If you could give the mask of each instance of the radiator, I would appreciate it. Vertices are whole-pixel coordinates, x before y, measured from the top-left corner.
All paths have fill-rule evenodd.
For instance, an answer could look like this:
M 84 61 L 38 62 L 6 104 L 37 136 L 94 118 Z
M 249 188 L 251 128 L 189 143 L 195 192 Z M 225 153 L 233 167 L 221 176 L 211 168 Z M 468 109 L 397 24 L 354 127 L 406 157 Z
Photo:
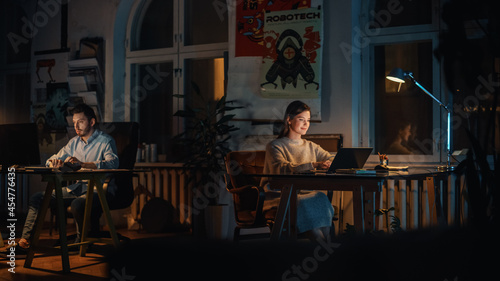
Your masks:
M 181 224 L 190 225 L 191 223 L 192 209 L 190 208 L 192 200 L 192 193 L 186 185 L 188 178 L 188 173 L 183 169 L 182 164 L 166 163 L 136 163 L 135 168 L 145 170 L 138 173 L 134 180 L 134 186 L 137 194 L 131 206 L 131 215 L 135 220 L 140 221 L 141 211 L 144 206 L 151 197 L 162 198 L 171 203 L 175 210 Z M 141 188 L 148 190 L 141 192 Z M 152 196 L 147 195 L 148 193 Z
M 446 179 L 434 182 L 432 178 L 428 178 L 424 180 L 389 180 L 385 183 L 377 203 L 379 209 L 388 209 L 394 206 L 394 210 L 389 212 L 387 216 L 382 215 L 375 218 L 377 230 L 387 230 L 387 224 L 391 224 L 392 216 L 396 216 L 400 221 L 400 225 L 403 230 L 423 228 L 441 225 L 456 225 L 464 223 L 462 220 L 466 217 L 467 211 L 467 204 L 462 195 L 465 191 L 464 179 L 463 176 L 450 175 Z

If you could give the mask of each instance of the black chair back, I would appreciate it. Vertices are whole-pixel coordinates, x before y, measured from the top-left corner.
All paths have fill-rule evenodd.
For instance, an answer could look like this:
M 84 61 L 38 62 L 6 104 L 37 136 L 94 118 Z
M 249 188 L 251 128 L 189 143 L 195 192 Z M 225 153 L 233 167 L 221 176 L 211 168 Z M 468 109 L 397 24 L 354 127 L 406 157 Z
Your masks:
M 119 169 L 133 169 L 135 164 L 138 145 L 139 143 L 139 124 L 135 122 L 111 122 L 107 123 L 99 123 L 99 129 L 114 138 L 116 144 L 118 157 L 119 157 Z M 133 174 L 126 173 L 112 178 L 107 190 L 107 199 L 110 210 L 122 209 L 128 207 L 132 202 L 134 197 L 133 178 Z
M 105 123 L 99 123 L 99 129 L 109 135 L 113 137 L 115 141 L 120 164 L 119 165 L 119 169 L 132 169 L 135 165 L 137 150 L 139 142 L 139 124 L 135 122 L 109 122 Z

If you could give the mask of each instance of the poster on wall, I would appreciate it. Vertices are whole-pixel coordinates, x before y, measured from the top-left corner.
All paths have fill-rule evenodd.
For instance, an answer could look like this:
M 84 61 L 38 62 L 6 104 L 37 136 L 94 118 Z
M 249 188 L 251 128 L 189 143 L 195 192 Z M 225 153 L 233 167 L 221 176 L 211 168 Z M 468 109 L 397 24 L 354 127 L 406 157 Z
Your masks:
M 294 100 L 300 99 L 311 107 L 311 121 L 321 121 L 321 86 L 322 19 L 323 15 L 321 8 L 324 0 L 315 0 L 299 1 L 291 0 L 269 1 L 252 1 L 228 0 L 228 7 L 236 7 L 229 10 L 229 44 L 227 98 L 243 108 L 234 111 L 236 120 L 256 120 L 265 122 L 281 120 L 287 105 Z M 275 20 L 275 16 L 282 17 L 282 12 L 285 17 L 285 21 Z M 277 50 L 283 55 L 278 61 L 280 55 Z M 249 23 L 255 24 L 252 28 Z
M 266 22 L 264 36 L 269 43 L 264 48 L 265 52 L 263 58 L 263 63 L 261 69 L 261 93 L 264 98 L 315 99 L 320 98 L 321 64 L 321 33 L 322 29 L 321 10 L 316 8 L 273 12 L 266 13 Z
M 262 56 L 263 50 L 266 44 L 264 34 L 264 30 L 267 12 L 278 11 L 282 11 L 302 9 L 311 7 L 311 0 L 282 0 L 278 1 L 272 0 L 249 0 L 245 1 L 237 1 L 236 12 L 236 31 L 234 35 L 235 41 L 235 57 L 246 56 Z

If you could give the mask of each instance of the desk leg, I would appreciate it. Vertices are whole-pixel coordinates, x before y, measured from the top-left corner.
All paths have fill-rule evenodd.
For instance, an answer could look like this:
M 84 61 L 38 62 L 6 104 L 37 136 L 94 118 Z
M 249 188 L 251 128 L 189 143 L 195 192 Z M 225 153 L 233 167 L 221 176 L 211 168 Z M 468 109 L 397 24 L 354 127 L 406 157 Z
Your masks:
M 55 191 L 57 206 L 57 212 L 59 219 L 59 237 L 61 245 L 62 260 L 63 270 L 64 273 L 69 273 L 70 271 L 69 259 L 68 248 L 66 228 L 66 223 L 63 196 L 61 182 L 62 181 L 56 180 L 55 185 Z M 45 214 L 41 217 L 44 218 Z
M 365 230 L 363 220 L 364 222 L 364 213 L 363 206 L 364 201 L 362 188 L 361 186 L 359 187 L 354 187 L 352 192 L 353 198 L 353 206 L 354 224 L 356 231 L 359 232 L 364 233 Z
M 292 188 L 290 196 L 290 202 L 288 210 L 288 230 L 289 238 L 293 240 L 294 242 L 297 238 L 297 190 L 294 188 Z
M 87 188 L 87 192 L 85 204 L 85 207 L 83 223 L 80 235 L 81 235 L 81 240 L 80 242 L 84 243 L 87 239 L 88 231 L 90 223 L 91 218 L 90 220 L 92 206 L 93 196 L 93 181 L 89 181 L 88 187 Z M 80 245 L 80 256 L 83 257 L 86 255 L 87 245 L 86 243 Z
M 444 205 L 445 203 L 443 199 L 442 201 L 443 191 L 441 187 L 442 181 L 438 181 L 438 184 L 435 184 L 436 183 L 436 179 L 434 179 L 435 203 L 436 209 L 436 214 L 439 227 L 440 226 L 447 226 L 447 222 L 445 217 L 443 204 Z
M 355 228 L 357 232 L 363 233 L 366 231 L 370 231 L 375 230 L 375 222 L 374 218 L 376 203 L 376 192 L 365 192 L 363 186 L 353 187 L 353 202 L 354 224 Z
M 35 254 L 35 249 L 38 247 L 39 237 L 43 227 L 43 220 L 45 217 L 51 198 L 52 192 L 54 188 L 54 183 L 50 181 L 47 185 L 39 211 L 34 225 L 35 227 L 32 237 L 30 238 L 30 242 L 31 246 L 28 251 L 27 256 L 25 260 L 24 267 L 30 268 Z
M 436 223 L 440 226 L 446 226 L 446 219 L 445 219 L 442 205 L 441 196 L 442 194 L 440 184 L 436 184 L 436 179 L 433 177 L 427 177 L 426 180 L 428 192 L 428 201 L 429 205 L 435 207 L 431 211 L 432 215 L 433 214 L 431 219 L 434 224 Z
M 92 181 L 95 187 L 99 196 L 99 199 L 102 207 L 103 213 L 105 216 L 111 237 L 116 248 L 119 246 L 119 240 L 116 231 L 114 223 L 113 223 L 109 208 L 103 188 L 103 186 L 100 180 L 98 179 Z
M 290 215 L 292 197 L 295 196 L 295 203 L 296 201 L 296 191 L 293 187 L 293 185 L 285 187 L 281 190 L 281 195 L 280 202 L 278 208 L 274 225 L 272 231 L 271 236 L 271 240 L 276 241 L 280 239 L 285 229 L 289 235 L 291 234 L 294 235 L 290 231 L 291 226 L 295 227 L 295 223 L 290 223 L 291 217 L 296 219 L 296 215 Z M 287 227 L 285 228 L 285 221 L 287 221 Z M 296 208 L 295 211 L 296 214 Z

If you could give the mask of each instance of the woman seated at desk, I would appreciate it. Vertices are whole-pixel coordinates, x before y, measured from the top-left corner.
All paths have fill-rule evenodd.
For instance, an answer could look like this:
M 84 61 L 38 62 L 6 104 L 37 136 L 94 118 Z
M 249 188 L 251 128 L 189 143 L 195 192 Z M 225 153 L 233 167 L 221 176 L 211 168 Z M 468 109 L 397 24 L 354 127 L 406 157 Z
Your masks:
M 291 173 L 316 169 L 328 169 L 331 163 L 330 159 L 332 156 L 326 151 L 318 145 L 301 137 L 306 134 L 310 124 L 310 107 L 301 101 L 294 101 L 288 105 L 284 118 L 284 126 L 277 139 L 270 142 L 266 148 L 266 155 L 263 173 L 268 174 L 282 174 Z M 322 192 L 310 192 L 309 191 L 299 193 L 297 199 L 297 230 L 299 234 L 303 234 L 313 240 L 320 238 L 325 238 L 329 235 L 334 211 L 332 206 L 326 195 Z M 264 203 L 264 211 L 277 207 L 279 203 L 279 192 L 270 190 L 266 187 L 266 199 Z M 267 186 L 266 178 L 262 178 L 261 186 Z

